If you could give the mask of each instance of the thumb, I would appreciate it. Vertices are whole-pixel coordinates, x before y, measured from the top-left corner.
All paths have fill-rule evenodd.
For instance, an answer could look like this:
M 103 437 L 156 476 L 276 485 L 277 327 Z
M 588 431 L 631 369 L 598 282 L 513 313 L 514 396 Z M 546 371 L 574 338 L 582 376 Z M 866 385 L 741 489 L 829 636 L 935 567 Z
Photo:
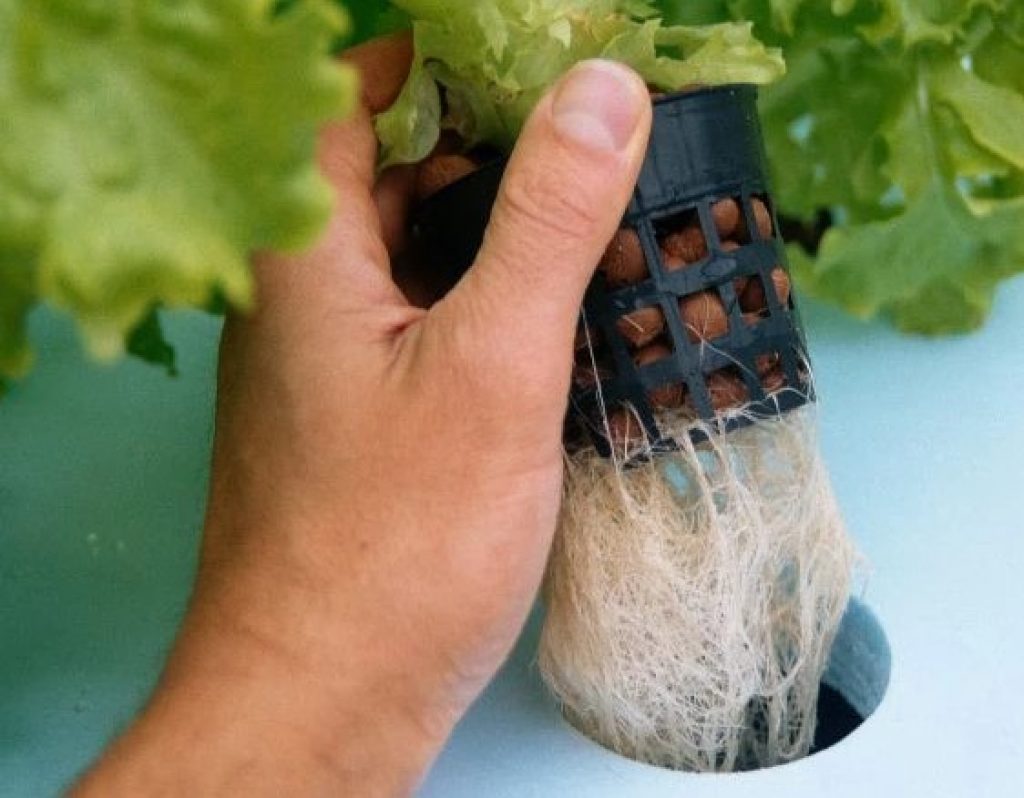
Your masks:
M 533 368 L 553 368 L 567 380 L 572 339 L 586 287 L 629 202 L 647 147 L 651 121 L 651 103 L 645 84 L 632 70 L 610 61 L 592 60 L 577 65 L 542 99 L 526 124 L 504 176 L 482 247 L 472 268 L 445 302 L 468 340 L 506 358 L 525 358 Z

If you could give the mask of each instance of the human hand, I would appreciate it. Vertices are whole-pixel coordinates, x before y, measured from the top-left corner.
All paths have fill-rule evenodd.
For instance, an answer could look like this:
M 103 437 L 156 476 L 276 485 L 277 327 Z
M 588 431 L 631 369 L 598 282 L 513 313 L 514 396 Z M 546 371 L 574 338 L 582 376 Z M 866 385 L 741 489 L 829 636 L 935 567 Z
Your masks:
M 392 279 L 390 265 L 412 189 L 409 169 L 393 170 L 374 183 L 375 142 L 370 117 L 393 101 L 410 63 L 408 40 L 392 39 L 352 50 L 348 56 L 364 73 L 364 110 L 325 133 L 321 163 L 337 191 L 338 210 L 319 245 L 299 257 L 262 256 L 255 264 L 260 306 L 250 317 L 229 319 L 223 338 L 211 491 L 195 596 L 160 686 L 144 715 L 79 789 L 107 794 L 160 792 L 197 794 L 394 794 L 412 791 L 459 718 L 507 656 L 535 598 L 554 531 L 561 492 L 561 438 L 578 310 L 588 281 L 627 204 L 646 148 L 651 115 L 648 94 L 640 79 L 622 67 L 596 62 L 578 67 L 540 103 L 518 142 L 477 264 L 451 293 L 428 311 L 410 305 Z

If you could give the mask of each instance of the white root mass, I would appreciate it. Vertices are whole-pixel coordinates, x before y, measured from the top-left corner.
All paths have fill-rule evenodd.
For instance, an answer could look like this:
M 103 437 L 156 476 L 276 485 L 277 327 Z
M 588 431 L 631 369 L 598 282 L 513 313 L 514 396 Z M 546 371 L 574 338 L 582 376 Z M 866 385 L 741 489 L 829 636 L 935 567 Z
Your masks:
M 694 447 L 682 426 L 666 430 L 685 445 L 681 451 L 629 469 L 588 449 L 568 456 L 562 516 L 545 584 L 546 619 L 539 654 L 540 669 L 571 723 L 591 738 L 625 756 L 659 766 L 694 771 L 731 771 L 778 765 L 807 755 L 814 737 L 819 686 L 849 594 L 854 557 L 817 444 L 814 407 L 805 407 L 780 419 L 760 421 L 724 436 L 708 430 L 710 442 Z

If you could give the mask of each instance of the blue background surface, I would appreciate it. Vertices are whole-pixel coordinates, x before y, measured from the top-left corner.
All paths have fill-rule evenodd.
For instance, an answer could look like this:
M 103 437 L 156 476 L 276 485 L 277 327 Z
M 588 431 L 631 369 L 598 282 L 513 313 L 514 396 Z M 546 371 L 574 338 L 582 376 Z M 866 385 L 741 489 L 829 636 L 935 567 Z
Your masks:
M 625 761 L 597 747 L 568 728 L 543 693 L 532 664 L 535 628 L 528 630 L 512 660 L 465 719 L 422 790 L 428 798 L 556 796 L 1020 796 L 1018 767 L 1024 759 L 1024 578 L 1024 420 L 1024 279 L 1003 288 L 991 323 L 980 334 L 936 341 L 902 337 L 880 324 L 860 324 L 818 306 L 807 312 L 822 397 L 823 444 L 846 516 L 871 565 L 866 597 L 885 626 L 893 652 L 892 683 L 880 709 L 859 731 L 830 751 L 791 766 L 753 774 L 708 777 L 671 773 Z M 33 320 L 41 366 L 0 405 L 0 796 L 55 794 L 125 724 L 151 687 L 188 595 L 202 515 L 211 427 L 217 322 L 197 315 L 177 316 L 169 329 L 180 350 L 183 377 L 174 381 L 133 362 L 108 370 L 84 362 L 73 332 L 64 321 L 42 313 Z

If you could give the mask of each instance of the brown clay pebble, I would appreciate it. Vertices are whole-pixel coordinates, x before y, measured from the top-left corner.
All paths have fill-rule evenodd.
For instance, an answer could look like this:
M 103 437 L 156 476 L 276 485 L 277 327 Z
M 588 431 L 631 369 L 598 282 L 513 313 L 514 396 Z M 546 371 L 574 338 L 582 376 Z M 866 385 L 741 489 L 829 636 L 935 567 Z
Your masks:
M 773 225 L 770 213 L 765 203 L 758 198 L 752 198 L 752 205 L 757 225 L 759 237 L 763 239 L 771 239 L 773 231 Z
M 424 200 L 454 182 L 476 170 L 477 166 L 475 162 L 466 156 L 457 154 L 445 154 L 428 157 L 421 165 L 417 173 L 416 188 L 416 195 L 419 200 Z
M 680 302 L 680 312 L 687 329 L 688 336 L 692 342 L 713 340 L 727 333 L 729 328 L 728 316 L 722 300 L 712 291 L 704 291 L 699 293 L 685 297 Z
M 633 414 L 625 410 L 616 410 L 608 416 L 608 425 L 610 436 L 610 443 L 617 456 L 627 453 L 640 446 L 644 440 L 644 433 L 642 425 Z
M 727 409 L 740 407 L 747 402 L 749 396 L 746 386 L 739 376 L 718 371 L 708 376 L 707 384 L 711 397 L 712 405 L 717 413 Z
M 667 272 L 671 273 L 685 268 L 691 264 L 687 263 L 684 259 L 678 256 L 662 251 L 661 254 L 663 266 Z
M 762 386 L 766 394 L 772 394 L 782 389 L 786 384 L 786 378 L 784 370 L 780 367 L 778 367 L 770 370 L 762 376 Z
M 671 234 L 665 238 L 662 247 L 668 255 L 680 258 L 686 263 L 695 263 L 706 257 L 708 253 L 707 244 L 700 226 L 690 225 L 681 230 Z
M 728 238 L 736 234 L 740 227 L 741 215 L 739 204 L 733 199 L 729 198 L 714 203 L 711 210 L 713 219 L 720 238 Z
M 661 310 L 656 307 L 646 307 L 622 317 L 618 321 L 616 326 L 620 334 L 628 340 L 633 347 L 638 349 L 652 342 L 665 329 L 665 319 Z
M 643 250 L 639 237 L 635 230 L 625 228 L 618 231 L 609 244 L 600 264 L 600 268 L 605 274 L 610 285 L 616 287 L 637 283 L 646 278 L 648 273 Z
M 681 406 L 683 399 L 684 389 L 682 385 L 665 385 L 649 392 L 648 397 L 653 407 L 661 409 Z M 637 354 L 635 358 L 636 364 L 641 367 L 653 363 L 671 356 L 672 352 L 668 346 L 658 343 L 646 347 Z
M 759 312 L 767 310 L 768 304 L 762 279 L 750 279 L 746 288 L 740 296 L 741 309 L 746 312 Z M 779 301 L 784 307 L 788 305 L 791 292 L 791 281 L 787 273 L 782 268 L 776 267 L 771 275 Z
M 792 287 L 790 278 L 787 272 L 783 268 L 776 267 L 771 274 L 777 296 L 781 305 L 784 307 L 788 306 L 791 294 Z

